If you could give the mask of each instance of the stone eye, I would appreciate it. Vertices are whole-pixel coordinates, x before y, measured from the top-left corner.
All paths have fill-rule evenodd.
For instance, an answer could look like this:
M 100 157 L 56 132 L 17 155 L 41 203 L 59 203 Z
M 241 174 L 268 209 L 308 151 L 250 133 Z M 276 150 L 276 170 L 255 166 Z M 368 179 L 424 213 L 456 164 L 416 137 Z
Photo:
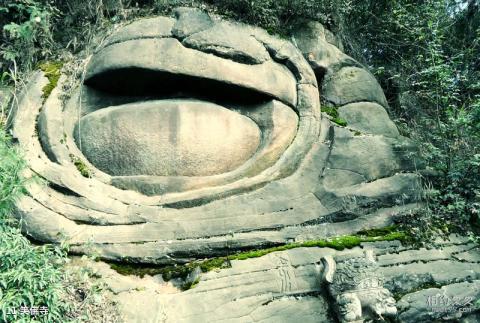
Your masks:
M 191 100 L 174 100 L 170 99 L 128 104 L 101 109 L 82 118 L 76 130 L 76 139 L 84 154 L 96 167 L 114 176 L 151 175 L 158 176 L 205 176 L 221 174 L 236 169 L 252 157 L 259 147 L 261 139 L 261 132 L 258 126 L 249 118 L 213 103 Z
M 107 45 L 95 54 L 88 65 L 86 78 L 82 87 L 83 107 L 73 132 L 76 144 L 89 162 L 99 170 L 111 176 L 113 185 L 123 189 L 134 189 L 148 195 L 182 191 L 207 185 L 227 184 L 244 176 L 254 176 L 274 165 L 296 136 L 299 120 L 297 109 L 297 78 L 287 67 L 270 58 L 258 64 L 247 64 L 186 47 L 176 38 L 159 39 L 131 39 Z

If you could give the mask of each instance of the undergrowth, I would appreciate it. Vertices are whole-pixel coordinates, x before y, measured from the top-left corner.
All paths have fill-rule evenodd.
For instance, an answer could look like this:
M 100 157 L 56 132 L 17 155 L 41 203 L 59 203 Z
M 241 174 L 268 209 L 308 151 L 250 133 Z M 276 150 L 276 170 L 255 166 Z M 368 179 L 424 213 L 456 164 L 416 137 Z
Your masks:
M 11 146 L 9 138 L 4 130 L 0 127 L 0 259 L 0 317 L 2 321 L 11 322 L 22 319 L 26 322 L 35 320 L 33 316 L 19 315 L 21 307 L 25 306 L 29 308 L 46 306 L 49 314 L 38 316 L 36 320 L 40 322 L 50 322 L 61 319 L 65 313 L 69 310 L 69 306 L 59 301 L 61 296 L 63 275 L 61 267 L 67 257 L 65 251 L 60 247 L 44 246 L 40 247 L 34 246 L 22 235 L 19 225 L 11 216 L 14 201 L 23 193 L 26 180 L 22 178 L 21 173 L 24 168 L 25 164 L 18 150 Z M 6 314 L 12 313 L 14 308 L 18 316 Z
M 65 271 L 65 265 L 68 261 L 67 254 L 68 246 L 54 245 L 35 246 L 21 233 L 21 223 L 12 217 L 13 207 L 14 202 L 23 194 L 27 180 L 22 177 L 22 172 L 25 167 L 25 163 L 17 149 L 11 145 L 11 140 L 0 124 L 0 322 L 48 322 L 89 321 L 90 314 L 95 308 L 103 306 L 105 301 L 96 304 L 96 298 L 101 297 L 98 287 L 90 288 L 89 278 L 84 275 L 80 277 L 78 272 Z M 85 297 L 77 296 L 81 289 Z M 77 286 L 74 290 L 71 286 Z

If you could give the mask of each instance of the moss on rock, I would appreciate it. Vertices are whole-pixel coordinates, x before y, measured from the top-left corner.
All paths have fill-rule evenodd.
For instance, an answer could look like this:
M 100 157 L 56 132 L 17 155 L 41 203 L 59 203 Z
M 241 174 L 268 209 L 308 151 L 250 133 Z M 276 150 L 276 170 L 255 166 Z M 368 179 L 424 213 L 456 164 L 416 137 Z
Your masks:
M 75 156 L 72 154 L 70 154 L 71 161 L 73 162 L 75 166 L 82 176 L 87 178 L 91 178 L 91 172 L 87 165 L 79 158 Z
M 348 235 L 335 237 L 328 239 L 313 240 L 302 242 L 298 242 L 262 249 L 240 252 L 232 255 L 196 261 L 183 265 L 165 266 L 153 266 L 123 263 L 110 263 L 111 268 L 123 275 L 134 275 L 142 277 L 146 275 L 161 275 L 166 282 L 173 279 L 180 279 L 185 280 L 192 271 L 199 267 L 202 272 L 231 267 L 230 262 L 234 260 L 243 260 L 261 257 L 273 252 L 282 251 L 304 247 L 309 247 L 332 248 L 338 250 L 350 249 L 359 246 L 365 242 L 388 241 L 398 240 L 403 241 L 407 241 L 408 236 L 405 232 L 401 231 L 395 226 L 361 231 L 354 235 Z M 185 290 L 194 287 L 197 283 L 183 284 L 181 289 Z
M 43 92 L 42 97 L 45 101 L 50 95 L 53 90 L 57 85 L 59 79 L 61 75 L 61 70 L 63 66 L 63 62 L 46 61 L 48 62 L 43 62 L 38 65 L 38 68 L 44 72 L 46 77 L 49 81 L 49 83 L 43 87 L 42 92 Z
M 325 106 L 323 107 L 322 107 L 321 111 L 326 113 L 327 114 L 331 117 L 331 121 L 339 125 L 344 127 L 347 126 L 347 121 L 339 117 L 338 111 L 337 108 L 329 106 Z

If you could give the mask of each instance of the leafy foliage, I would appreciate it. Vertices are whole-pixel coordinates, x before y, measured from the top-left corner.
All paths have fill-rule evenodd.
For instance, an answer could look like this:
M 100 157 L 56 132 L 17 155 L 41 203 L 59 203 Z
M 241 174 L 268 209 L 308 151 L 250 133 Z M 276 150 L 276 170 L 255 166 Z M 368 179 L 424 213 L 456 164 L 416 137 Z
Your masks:
M 11 226 L 0 226 L 0 253 L 1 257 L 0 266 L 0 310 L 2 321 L 9 322 L 18 320 L 23 317 L 24 321 L 33 321 L 46 322 L 59 321 L 70 308 L 68 304 L 61 301 L 63 286 L 63 273 L 61 266 L 65 261 L 65 252 L 59 247 L 52 247 L 48 246 L 38 247 L 33 246 L 21 233 L 19 229 Z M 20 306 L 35 307 L 47 306 L 49 315 L 41 315 L 37 318 L 19 315 Z M 15 308 L 19 316 L 8 315 L 8 308 Z
M 18 151 L 9 145 L 9 139 L 4 130 L 0 129 L 0 260 L 0 320 L 7 322 L 19 320 L 21 318 L 7 314 L 7 309 L 14 307 L 18 312 L 21 306 L 48 306 L 48 315 L 39 316 L 37 321 L 44 322 L 60 321 L 64 314 L 69 308 L 67 304 L 60 301 L 62 290 L 63 273 L 61 267 L 66 258 L 65 251 L 59 246 L 54 247 L 48 246 L 37 247 L 32 245 L 21 233 L 18 225 L 11 219 L 12 206 L 15 200 L 23 193 L 25 182 L 21 175 L 25 165 Z M 33 321 L 34 317 L 23 317 L 24 321 Z
M 324 112 L 328 114 L 332 119 L 330 120 L 337 124 L 341 126 L 346 126 L 347 124 L 346 120 L 343 119 L 339 117 L 338 111 L 336 107 L 325 105 L 327 106 L 322 106 L 322 112 Z
M 9 139 L 0 124 L 0 155 L 1 159 L 0 168 L 0 224 L 2 224 L 6 221 L 14 201 L 23 191 L 25 182 L 21 175 L 21 171 L 25 168 L 25 163 L 19 155 L 18 151 L 11 147 L 8 143 Z
M 330 23 L 332 19 L 332 14 L 337 9 L 336 5 L 337 1 L 327 0 L 320 1 L 316 0 L 299 0 L 295 1 L 289 0 L 265 0 L 261 1 L 241 0 L 210 0 L 206 2 L 216 7 L 222 13 L 226 15 L 242 21 L 260 26 L 271 32 L 285 34 L 292 23 L 300 19 L 310 19 L 319 20 L 326 24 Z
M 427 199 L 429 207 L 420 214 L 425 219 L 418 219 L 419 213 L 407 221 L 415 226 L 431 224 L 444 231 L 453 229 L 464 232 L 471 229 L 472 224 L 478 223 L 480 207 L 480 89 L 480 63 L 478 59 L 480 51 L 480 17 L 478 1 L 438 0 L 391 0 L 385 1 L 354 1 L 351 12 L 342 19 L 349 22 L 343 29 L 345 39 L 353 40 L 347 43 L 353 55 L 372 67 L 387 93 L 393 113 L 399 123 L 403 123 L 403 132 L 418 142 L 431 172 L 437 176 L 428 178 L 429 187 Z
M 21 175 L 25 165 L 19 151 L 10 145 L 10 139 L 0 125 L 0 300 L 0 322 L 65 322 L 74 320 L 78 322 L 89 322 L 93 320 L 115 322 L 116 314 L 113 304 L 102 295 L 103 286 L 101 282 L 95 282 L 91 279 L 93 274 L 84 270 L 72 269 L 65 267 L 69 261 L 67 257 L 68 246 L 60 245 L 51 245 L 35 246 L 21 232 L 21 224 L 12 218 L 13 204 L 24 192 L 26 181 Z M 35 307 L 40 314 L 36 316 L 20 313 L 23 306 L 27 311 Z M 39 311 L 41 307 L 46 307 L 47 313 Z M 14 307 L 17 315 L 9 315 Z
M 3 73 L 9 73 L 11 78 L 14 79 L 18 68 L 23 69 L 33 68 L 36 58 L 51 55 L 53 47 L 52 24 L 52 20 L 58 13 L 55 7 L 51 5 L 50 1 L 22 0 L 16 1 L 8 1 L 4 4 L 0 4 L 0 27 L 3 29 L 0 37 L 0 54 L 4 61 L 0 64 L 0 68 Z

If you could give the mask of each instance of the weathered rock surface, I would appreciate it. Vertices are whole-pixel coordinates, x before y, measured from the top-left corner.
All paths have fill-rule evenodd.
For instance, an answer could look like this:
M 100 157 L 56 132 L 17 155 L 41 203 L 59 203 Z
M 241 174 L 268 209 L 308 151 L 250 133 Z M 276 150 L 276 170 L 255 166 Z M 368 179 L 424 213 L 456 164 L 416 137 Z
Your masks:
M 193 8 L 182 7 L 175 10 L 175 16 L 177 19 L 173 27 L 173 34 L 179 38 L 183 38 L 189 36 L 193 34 L 209 28 L 213 26 L 213 22 L 209 15 L 205 12 L 201 10 Z
M 335 137 L 327 167 L 336 169 L 347 170 L 361 175 L 369 181 L 394 175 L 394 174 L 403 170 L 408 171 L 414 171 L 420 163 L 414 155 L 415 147 L 412 142 L 404 138 L 393 139 L 382 136 L 357 136 L 353 137 Z M 375 152 L 372 154 L 372 147 L 375 147 Z
M 271 59 L 265 47 L 253 37 L 238 30 L 238 27 L 225 22 L 214 24 L 212 28 L 196 33 L 186 38 L 181 42 L 187 47 L 197 49 L 203 52 L 212 53 L 218 56 L 249 64 L 259 64 Z
M 401 136 L 388 116 L 385 96 L 374 76 L 342 51 L 341 41 L 318 23 L 308 23 L 296 29 L 291 42 L 271 35 L 261 29 L 212 17 L 198 9 L 180 8 L 173 17 L 143 18 L 112 31 L 86 67 L 86 81 L 74 90 L 69 101 L 62 100 L 66 74 L 45 101 L 41 91 L 49 81 L 42 72 L 35 72 L 12 114 L 12 132 L 29 164 L 25 176 L 36 174 L 48 183 L 28 182 L 28 194 L 16 203 L 16 216 L 22 219 L 23 231 L 40 242 L 69 242 L 72 252 L 98 255 L 104 260 L 127 261 L 148 264 L 177 264 L 234 253 L 239 250 L 260 249 L 289 243 L 331 238 L 393 225 L 396 218 L 421 208 L 421 178 L 414 172 L 424 166 L 412 141 Z M 198 268 L 184 280 L 177 278 L 166 283 L 161 276 L 145 277 L 121 276 L 103 262 L 72 262 L 91 267 L 108 286 L 110 297 L 118 304 L 124 322 L 336 322 L 336 309 L 359 302 L 372 311 L 362 311 L 360 321 L 376 317 L 370 313 L 391 314 L 398 322 L 478 321 L 478 303 L 471 301 L 479 298 L 480 258 L 478 246 L 456 235 L 449 241 L 435 240 L 431 249 L 414 248 L 397 241 L 367 242 L 353 249 L 340 251 L 327 248 L 300 248 L 275 252 L 262 257 L 231 261 L 231 267 L 202 273 Z M 365 277 L 372 273 L 383 279 L 370 291 L 349 275 L 350 287 L 337 293 L 322 280 L 326 265 L 320 259 L 331 257 L 343 273 L 348 272 L 342 264 L 358 264 L 367 249 L 377 254 L 375 266 L 366 266 Z M 320 100 L 338 111 L 346 126 L 335 124 L 332 117 L 321 113 Z M 347 293 L 334 304 L 331 298 Z M 445 302 L 464 301 L 461 307 Z M 190 290 L 182 291 L 184 285 L 194 285 Z M 372 297 L 380 297 L 384 302 L 371 301 Z
M 327 76 L 321 90 L 322 96 L 326 101 L 335 105 L 335 106 L 339 106 L 352 103 L 368 101 L 369 102 L 375 102 L 385 107 L 388 105 L 383 91 L 373 75 L 366 70 L 358 67 L 344 67 L 337 72 Z
M 138 39 L 114 44 L 99 51 L 92 59 L 89 65 L 86 76 L 87 84 L 101 89 L 126 92 L 142 90 L 138 87 L 152 87 L 162 95 L 162 83 L 167 87 L 178 86 L 181 91 L 184 79 L 186 83 L 196 81 L 195 84 L 184 83 L 184 90 L 188 92 L 189 87 L 194 85 L 201 86 L 203 80 L 212 80 L 212 87 L 231 85 L 250 89 L 278 99 L 290 105 L 296 106 L 296 82 L 291 72 L 280 64 L 270 61 L 257 65 L 246 65 L 195 50 L 183 47 L 178 40 L 170 38 L 163 39 Z M 119 76 L 125 79 L 115 79 Z M 143 48 L 139 53 L 138 48 Z M 151 81 L 146 84 L 142 82 Z
M 362 102 L 344 105 L 338 108 L 339 117 L 345 120 L 350 128 L 360 132 L 380 135 L 384 135 L 388 137 L 395 137 L 399 136 L 398 130 L 394 123 L 390 119 L 387 113 L 383 107 L 375 103 Z
M 148 18 L 135 21 L 121 28 L 105 39 L 103 46 L 105 47 L 113 44 L 127 41 L 137 39 L 157 38 L 168 37 L 172 35 L 172 30 L 175 20 L 167 17 L 156 17 L 152 18 Z
M 343 53 L 341 44 L 332 33 L 325 29 L 323 25 L 317 22 L 309 22 L 293 29 L 292 40 L 306 58 L 318 76 L 323 77 L 326 73 L 330 74 L 343 65 L 361 65 L 344 53 Z
M 400 322 L 431 322 L 438 319 L 447 320 L 451 320 L 458 319 L 478 309 L 475 303 L 480 296 L 480 280 L 472 280 L 474 281 L 447 285 L 440 288 L 435 288 L 425 289 L 405 296 L 398 302 L 403 311 L 399 317 Z

